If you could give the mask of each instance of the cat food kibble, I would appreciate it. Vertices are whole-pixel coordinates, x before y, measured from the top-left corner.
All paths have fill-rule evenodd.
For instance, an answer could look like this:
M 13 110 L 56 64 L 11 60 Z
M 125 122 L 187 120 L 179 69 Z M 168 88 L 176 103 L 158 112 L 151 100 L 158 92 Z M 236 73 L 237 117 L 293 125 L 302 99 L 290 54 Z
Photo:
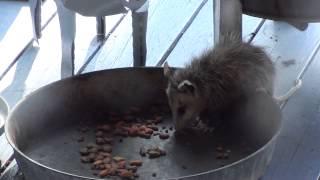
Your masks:
M 88 155 L 89 153 L 88 149 L 87 148 L 84 148 L 80 149 L 80 154 L 83 155 Z
M 134 177 L 134 173 L 130 171 L 123 169 L 121 170 L 119 170 L 119 176 L 123 178 L 133 178 Z
M 162 123 L 164 118 L 156 111 L 157 115 L 153 115 L 152 118 L 147 120 L 140 117 L 136 117 L 141 111 L 141 109 L 136 107 L 132 107 L 122 115 L 114 113 L 109 117 L 109 121 L 100 123 L 91 129 L 90 126 L 84 126 L 78 129 L 80 133 L 89 132 L 85 136 L 81 133 L 77 140 L 79 142 L 84 142 L 94 137 L 93 142 L 86 142 L 87 144 L 79 150 L 81 156 L 80 159 L 82 163 L 90 164 L 93 174 L 102 178 L 113 176 L 117 176 L 122 179 L 134 179 L 139 177 L 139 168 L 143 166 L 144 162 L 143 158 L 148 158 L 152 159 L 161 157 L 166 155 L 166 151 L 157 147 L 150 147 L 146 148 L 142 147 L 139 149 L 132 149 L 131 153 L 138 152 L 142 159 L 130 159 L 126 160 L 127 157 L 121 156 L 121 154 L 117 155 L 112 151 L 119 152 L 117 147 L 126 145 L 127 141 L 122 144 L 124 145 L 119 144 L 128 138 L 138 138 L 147 139 L 143 141 L 153 138 L 162 139 L 162 140 L 170 138 L 169 131 Z M 156 172 L 151 175 L 156 178 Z M 169 130 L 173 130 L 172 126 Z M 136 157 L 133 153 L 132 157 Z M 113 143 L 118 141 L 119 143 Z
M 96 133 L 96 137 L 103 137 L 103 132 L 101 131 L 97 131 Z
M 99 176 L 103 178 L 104 177 L 105 177 L 109 175 L 109 170 L 107 169 L 100 171 Z
M 113 156 L 113 160 L 116 162 L 124 161 L 126 159 L 124 158 L 119 156 L 115 156 L 114 158 Z
M 159 133 L 159 138 L 165 140 L 163 139 L 168 139 L 170 136 L 167 134 L 161 133 L 160 135 Z
M 143 162 L 140 160 L 132 160 L 128 163 L 132 166 L 141 166 Z

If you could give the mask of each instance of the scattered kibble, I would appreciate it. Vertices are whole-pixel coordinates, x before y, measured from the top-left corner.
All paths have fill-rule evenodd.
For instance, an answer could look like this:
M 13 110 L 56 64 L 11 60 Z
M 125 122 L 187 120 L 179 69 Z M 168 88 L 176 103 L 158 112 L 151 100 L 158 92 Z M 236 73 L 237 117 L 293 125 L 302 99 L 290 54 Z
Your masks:
M 113 144 L 113 138 L 105 137 L 104 136 L 104 140 L 106 144 Z
M 80 159 L 82 163 L 90 164 L 93 175 L 103 178 L 113 176 L 117 176 L 124 179 L 134 179 L 139 177 L 138 171 L 139 167 L 143 166 L 143 159 L 131 159 L 126 160 L 126 157 L 112 155 L 115 138 L 117 136 L 119 137 L 118 142 L 122 143 L 125 138 L 140 138 L 149 139 L 153 136 L 159 136 L 160 139 L 166 139 L 170 138 L 169 131 L 166 126 L 160 126 L 163 130 L 161 133 L 159 127 L 163 119 L 163 113 L 159 113 L 151 119 L 147 120 L 135 116 L 141 112 L 141 109 L 137 107 L 132 107 L 122 115 L 112 112 L 109 113 L 108 122 L 103 123 L 98 125 L 92 129 L 81 124 L 82 127 L 78 129 L 82 134 L 89 131 L 92 132 L 95 138 L 92 142 L 86 142 L 86 145 L 79 150 L 81 156 Z M 140 147 L 139 153 L 141 157 L 147 157 L 151 159 L 160 157 L 166 155 L 166 151 L 157 147 L 148 148 Z M 81 133 L 77 140 L 79 142 L 84 142 L 87 140 Z M 156 177 L 157 173 L 153 173 L 152 176 Z M 173 130 L 172 126 L 169 130 Z M 187 167 L 183 166 L 184 170 Z
M 105 159 L 103 158 L 105 157 L 101 155 L 97 155 L 94 160 L 96 161 L 101 160 Z
M 95 166 L 103 164 L 103 161 L 102 160 L 98 160 L 94 162 L 93 165 L 97 165 Z
M 136 166 L 132 166 L 130 165 L 127 169 L 135 173 L 137 171 L 138 167 Z
M 88 155 L 89 153 L 88 149 L 86 148 L 81 148 L 80 150 L 80 154 L 83 155 Z
M 93 143 L 89 143 L 85 146 L 88 148 L 92 148 L 97 146 L 97 145 Z
M 103 131 L 97 131 L 96 133 L 96 137 L 103 137 L 103 133 L 104 135 Z
M 111 126 L 107 124 L 99 126 L 96 128 L 101 131 L 108 132 L 111 130 Z
M 158 131 L 160 129 L 156 126 L 148 126 L 148 128 L 152 129 L 154 131 Z
M 159 133 L 159 138 L 165 140 L 163 139 L 168 139 L 170 137 L 169 134 L 167 134 L 161 133 L 160 135 Z
M 122 169 L 124 170 L 120 170 L 119 172 L 119 176 L 123 178 L 133 178 L 134 177 L 134 173 L 128 170 Z
M 100 171 L 99 176 L 101 177 L 105 177 L 109 175 L 109 170 L 107 169 Z
M 110 153 L 112 152 L 112 147 L 108 145 L 106 145 L 102 146 L 102 148 L 103 152 Z
M 89 163 L 90 161 L 90 159 L 89 158 L 84 156 L 85 157 L 81 157 L 81 162 L 85 163 Z
M 118 169 L 125 169 L 126 167 L 126 161 L 124 160 L 122 160 L 118 162 L 117 165 Z
M 97 153 L 98 152 L 98 148 L 97 147 L 93 147 L 89 149 L 88 152 L 91 153 Z
M 152 150 L 148 152 L 149 158 L 156 158 L 161 156 L 161 153 L 157 151 Z
M 113 160 L 117 162 L 124 161 L 126 159 L 124 158 L 119 156 L 115 156 L 114 158 L 113 156 Z
M 140 160 L 133 160 L 128 163 L 132 166 L 140 166 L 144 163 Z
M 163 150 L 157 147 L 153 148 L 148 149 L 146 153 L 147 153 L 150 159 L 157 158 L 163 156 L 167 155 L 166 154 L 166 151 Z
M 113 160 L 109 157 L 107 157 L 103 159 L 103 162 L 106 164 L 110 164 L 112 161 Z

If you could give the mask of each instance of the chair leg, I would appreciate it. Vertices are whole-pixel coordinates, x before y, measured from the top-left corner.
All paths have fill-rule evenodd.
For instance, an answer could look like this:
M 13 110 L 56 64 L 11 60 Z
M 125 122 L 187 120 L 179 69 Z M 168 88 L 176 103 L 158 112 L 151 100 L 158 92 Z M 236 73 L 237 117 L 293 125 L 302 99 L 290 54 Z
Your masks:
M 134 61 L 133 66 L 136 67 L 141 66 L 145 66 L 146 62 L 147 47 L 146 42 L 147 25 L 148 15 L 148 11 L 144 12 L 134 12 L 133 10 L 132 15 L 132 25 L 133 33 L 132 31 L 133 41 L 133 55 Z
M 103 16 L 99 17 L 96 17 L 97 24 L 96 29 L 97 27 L 97 39 L 100 40 L 104 39 L 106 31 L 105 26 L 105 17 Z
M 214 0 L 214 18 L 213 16 L 214 22 L 214 42 L 215 44 L 219 42 L 220 38 L 225 34 L 233 33 L 237 33 L 238 34 L 240 38 L 239 40 L 241 40 L 242 34 L 242 5 L 240 1 L 241 0 Z
M 64 7 L 62 0 L 55 0 L 55 1 L 57 5 L 57 10 L 59 18 L 61 35 L 62 52 L 61 71 L 61 78 L 69 77 L 74 75 L 74 51 L 75 45 L 74 43 L 76 31 L 76 21 L 75 12 L 73 12 Z
M 29 0 L 29 4 L 30 8 L 32 21 L 33 31 L 33 35 L 35 40 L 38 41 L 41 37 L 41 7 L 42 1 L 40 0 Z

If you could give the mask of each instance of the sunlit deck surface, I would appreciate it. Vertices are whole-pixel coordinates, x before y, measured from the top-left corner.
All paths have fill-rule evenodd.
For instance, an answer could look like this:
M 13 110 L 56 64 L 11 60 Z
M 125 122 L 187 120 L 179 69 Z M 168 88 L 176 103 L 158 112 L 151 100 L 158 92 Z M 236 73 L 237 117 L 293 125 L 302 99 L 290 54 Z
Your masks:
M 289 101 L 283 109 L 283 128 L 275 150 L 272 162 L 262 180 L 316 180 L 320 171 L 320 64 L 320 55 L 318 51 L 320 40 L 320 23 L 313 23 L 303 32 L 284 22 L 279 22 L 243 15 L 243 36 L 244 40 L 263 47 L 272 58 L 277 69 L 276 90 L 277 95 L 283 94 L 293 85 L 294 81 L 301 73 L 308 62 L 312 60 L 311 64 L 302 75 L 303 86 Z M 49 0 L 43 4 L 42 17 L 43 33 L 38 45 L 33 40 L 30 12 L 28 2 L 10 1 L 0 1 L 0 95 L 4 97 L 12 108 L 20 99 L 39 88 L 60 79 L 61 48 L 59 22 L 54 2 Z M 197 56 L 205 49 L 213 45 L 213 0 L 151 0 L 149 10 L 147 40 L 148 51 L 147 58 L 147 66 L 156 66 L 161 59 L 165 59 L 172 66 L 183 67 L 185 63 L 189 62 L 193 56 Z M 77 29 L 75 47 L 75 69 L 78 74 L 107 69 L 132 66 L 133 60 L 132 53 L 131 16 L 129 11 L 121 21 L 119 26 L 102 43 L 96 40 L 96 18 L 77 15 Z M 23 179 L 18 167 L 14 160 L 0 179 L 6 180 Z M 13 152 L 6 141 L 4 135 L 0 135 L 0 159 L 4 162 L 10 158 Z M 119 21 L 123 15 L 106 16 L 106 33 L 110 32 Z M 191 20 L 191 24 L 184 33 L 184 27 Z M 193 20 L 192 15 L 200 8 L 199 12 Z M 176 37 L 183 35 L 176 44 Z M 169 52 L 169 56 L 165 55 Z

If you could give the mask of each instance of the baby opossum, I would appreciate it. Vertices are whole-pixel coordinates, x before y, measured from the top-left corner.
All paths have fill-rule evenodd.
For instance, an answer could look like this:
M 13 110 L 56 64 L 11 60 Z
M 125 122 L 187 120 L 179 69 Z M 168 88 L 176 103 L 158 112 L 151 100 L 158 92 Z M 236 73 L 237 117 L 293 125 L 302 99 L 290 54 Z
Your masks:
M 177 131 L 182 130 L 194 123 L 201 113 L 208 111 L 217 114 L 224 112 L 227 108 L 240 98 L 250 97 L 250 94 L 259 91 L 264 91 L 273 97 L 274 96 L 274 90 L 275 68 L 271 60 L 265 52 L 260 48 L 245 42 L 240 42 L 235 35 L 230 35 L 225 37 L 212 49 L 208 50 L 198 57 L 192 59 L 191 63 L 184 68 L 175 71 L 171 69 L 166 62 L 164 66 L 164 74 L 168 79 L 169 82 L 166 91 L 174 122 Z M 283 97 L 274 97 L 279 103 L 285 101 L 299 89 L 301 85 L 301 81 L 297 81 L 295 86 L 288 91 Z

